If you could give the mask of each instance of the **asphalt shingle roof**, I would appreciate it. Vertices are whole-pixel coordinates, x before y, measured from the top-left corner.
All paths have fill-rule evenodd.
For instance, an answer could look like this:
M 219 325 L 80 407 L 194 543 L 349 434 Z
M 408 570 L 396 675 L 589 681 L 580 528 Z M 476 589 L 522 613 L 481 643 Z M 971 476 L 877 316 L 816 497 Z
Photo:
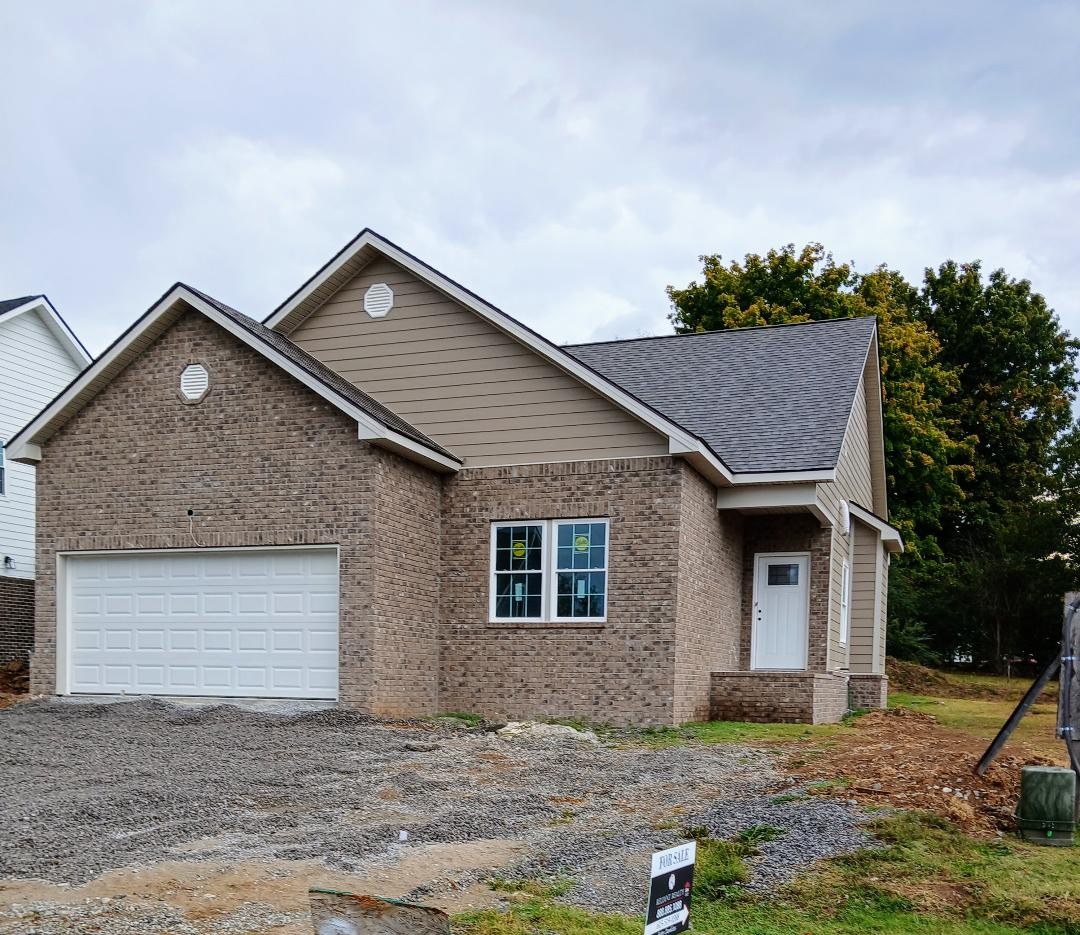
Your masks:
M 832 469 L 836 464 L 875 326 L 875 319 L 869 317 L 566 346 L 564 350 L 703 440 L 735 472 L 778 472 Z
M 349 382 L 284 336 L 268 328 L 260 322 L 186 284 L 180 284 L 240 325 L 345 399 L 387 427 L 447 457 L 460 461 L 458 457 L 437 443 L 390 409 Z
M 0 315 L 2 315 L 33 300 L 44 298 L 41 294 L 5 300 L 0 300 Z

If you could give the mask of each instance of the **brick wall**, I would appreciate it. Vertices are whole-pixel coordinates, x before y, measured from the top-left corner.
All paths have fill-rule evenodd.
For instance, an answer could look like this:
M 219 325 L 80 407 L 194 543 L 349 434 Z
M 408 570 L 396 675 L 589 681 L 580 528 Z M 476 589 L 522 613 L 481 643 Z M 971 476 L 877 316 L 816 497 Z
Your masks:
M 34 645 L 34 621 L 35 581 L 31 579 L 0 575 L 0 663 L 16 659 L 27 659 Z
M 849 677 L 850 700 L 852 708 L 886 708 L 888 699 L 888 676 L 865 673 L 851 673 Z
M 816 518 L 808 514 L 784 514 L 779 515 L 747 516 L 745 528 L 742 586 L 742 603 L 740 653 L 740 669 L 750 669 L 751 659 L 752 617 L 755 555 L 759 553 L 786 552 L 810 552 L 809 637 L 807 670 L 824 673 L 828 666 L 828 639 L 830 615 L 831 555 L 831 528 L 821 526 Z
M 406 557 L 401 526 L 401 504 L 410 498 L 430 507 L 439 481 L 423 481 L 421 468 L 358 440 L 355 423 L 261 356 L 198 314 L 185 314 L 45 445 L 42 467 L 37 473 L 37 541 L 39 565 L 35 650 L 32 660 L 32 691 L 55 691 L 55 552 L 73 550 L 193 547 L 186 510 L 195 509 L 198 542 L 209 547 L 329 544 L 340 546 L 340 698 L 345 702 L 373 710 L 396 710 L 408 704 L 421 711 L 433 708 L 431 661 L 436 651 L 429 623 L 395 634 L 406 612 L 417 619 L 434 608 L 432 576 Z M 204 361 L 210 372 L 211 390 L 199 405 L 184 405 L 177 394 L 178 377 L 186 363 Z M 382 658 L 395 665 L 402 648 L 419 641 L 427 674 L 416 680 L 399 677 L 375 679 Z M 376 582 L 391 596 L 372 601 Z M 418 518 L 419 530 L 428 531 L 431 525 Z
M 374 541 L 379 544 L 374 569 L 374 598 L 373 617 L 377 688 L 372 712 L 384 716 L 412 716 L 438 713 L 439 627 L 439 577 L 441 478 L 420 466 L 400 460 L 382 461 L 375 502 Z
M 711 672 L 738 668 L 741 621 L 741 580 L 743 571 L 742 518 L 738 513 L 717 511 L 715 487 L 684 462 L 679 531 L 679 574 L 677 588 L 677 617 L 674 719 L 676 723 L 707 719 L 709 715 Z
M 612 723 L 673 723 L 675 712 L 674 685 L 676 593 L 679 564 L 679 518 L 683 479 L 681 463 L 666 457 L 466 469 L 444 481 L 441 597 L 442 639 L 440 707 L 444 710 L 468 710 L 495 716 L 574 716 Z M 496 520 L 610 517 L 610 538 L 607 621 L 603 624 L 488 624 L 490 524 Z
M 805 672 L 717 672 L 712 674 L 712 692 L 711 715 L 712 719 L 761 722 L 816 723 L 832 723 L 840 720 L 848 710 L 848 678 L 843 674 Z

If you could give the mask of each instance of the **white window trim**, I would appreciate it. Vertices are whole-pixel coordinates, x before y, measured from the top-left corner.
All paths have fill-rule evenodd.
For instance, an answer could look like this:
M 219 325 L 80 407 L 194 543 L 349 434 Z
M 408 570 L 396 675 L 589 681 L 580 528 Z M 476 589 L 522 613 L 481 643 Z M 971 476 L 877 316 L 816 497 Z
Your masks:
M 584 517 L 563 519 L 494 521 L 490 524 L 489 559 L 489 605 L 488 622 L 495 624 L 519 624 L 523 625 L 553 623 L 599 625 L 607 622 L 608 597 L 610 589 L 610 556 L 611 538 L 609 517 Z M 584 523 L 603 524 L 605 528 L 605 562 L 602 570 L 605 575 L 604 605 L 605 613 L 600 617 L 560 617 L 556 615 L 558 577 L 557 558 L 558 526 Z M 504 527 L 539 526 L 542 530 L 541 566 L 539 572 L 542 584 L 541 597 L 541 617 L 500 617 L 496 615 L 496 531 Z
M 598 623 L 606 623 L 609 591 L 610 523 L 608 518 L 594 518 L 558 519 L 550 521 L 550 563 L 551 571 L 550 582 L 545 589 L 550 603 L 546 609 L 550 611 L 549 620 L 553 622 L 575 623 L 579 622 Z M 557 606 L 558 569 L 557 554 L 557 530 L 560 525 L 586 524 L 603 524 L 605 531 L 604 569 L 587 569 L 591 572 L 603 571 L 605 578 L 604 603 L 604 614 L 599 617 L 560 617 L 555 614 Z
M 842 571 L 840 597 L 840 644 L 847 646 L 850 636 L 850 609 L 851 587 L 851 569 L 849 560 L 844 559 L 842 565 Z
M 492 522 L 490 532 L 489 565 L 489 623 L 541 623 L 547 620 L 548 591 L 546 584 L 549 551 L 547 541 L 549 534 L 548 522 L 544 520 L 515 520 Z M 523 526 L 539 526 L 542 531 L 541 564 L 539 571 L 541 578 L 541 615 L 537 617 L 499 617 L 496 613 L 497 599 L 496 576 L 496 537 L 498 529 Z

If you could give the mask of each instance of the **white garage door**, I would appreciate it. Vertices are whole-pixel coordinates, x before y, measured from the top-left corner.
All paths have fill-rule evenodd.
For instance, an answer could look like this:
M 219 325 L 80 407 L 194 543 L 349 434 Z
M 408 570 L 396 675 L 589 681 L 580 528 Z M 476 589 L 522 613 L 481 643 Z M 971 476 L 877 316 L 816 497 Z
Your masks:
M 213 551 L 72 556 L 65 559 L 67 595 L 67 690 L 74 693 L 143 694 L 336 699 L 338 675 L 338 570 L 335 550 L 269 549 L 231 552 Z

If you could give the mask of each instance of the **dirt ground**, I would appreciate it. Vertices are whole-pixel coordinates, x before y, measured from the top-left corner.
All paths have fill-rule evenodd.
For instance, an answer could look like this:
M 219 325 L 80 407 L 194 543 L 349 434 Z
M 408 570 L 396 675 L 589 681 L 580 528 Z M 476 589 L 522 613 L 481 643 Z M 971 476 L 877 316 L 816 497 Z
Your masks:
M 840 737 L 825 743 L 810 742 L 786 747 L 785 768 L 820 794 L 848 796 L 865 805 L 925 809 L 947 816 L 973 834 L 994 835 L 1015 828 L 1013 814 L 1019 794 L 1020 770 L 1025 765 L 1068 765 L 1064 745 L 1054 737 L 1056 685 L 1051 685 L 983 777 L 976 776 L 972 769 L 1031 681 L 935 671 L 921 666 L 889 660 L 890 689 L 903 691 L 892 699 L 918 707 L 896 707 L 863 715 Z

